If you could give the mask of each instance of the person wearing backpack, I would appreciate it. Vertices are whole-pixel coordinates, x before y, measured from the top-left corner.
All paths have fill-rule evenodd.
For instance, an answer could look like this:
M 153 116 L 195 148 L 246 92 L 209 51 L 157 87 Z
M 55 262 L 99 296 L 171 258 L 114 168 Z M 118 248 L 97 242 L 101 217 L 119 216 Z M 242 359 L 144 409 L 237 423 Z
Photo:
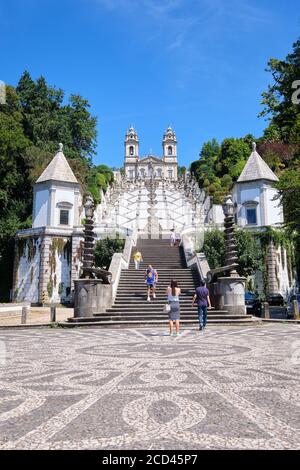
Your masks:
M 157 271 L 153 268 L 151 264 L 149 264 L 144 276 L 145 282 L 147 286 L 147 301 L 151 302 L 150 301 L 150 294 L 152 294 L 154 300 L 156 297 L 156 285 L 158 281 L 158 275 Z

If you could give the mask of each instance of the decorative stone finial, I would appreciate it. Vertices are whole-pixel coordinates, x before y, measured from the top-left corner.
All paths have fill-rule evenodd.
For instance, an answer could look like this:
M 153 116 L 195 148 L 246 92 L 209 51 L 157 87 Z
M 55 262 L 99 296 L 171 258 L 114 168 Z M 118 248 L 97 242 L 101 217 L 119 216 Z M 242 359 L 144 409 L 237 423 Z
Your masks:
M 252 142 L 252 149 L 254 153 L 256 150 L 256 142 Z
M 63 152 L 63 144 L 61 143 L 59 143 L 59 152 Z

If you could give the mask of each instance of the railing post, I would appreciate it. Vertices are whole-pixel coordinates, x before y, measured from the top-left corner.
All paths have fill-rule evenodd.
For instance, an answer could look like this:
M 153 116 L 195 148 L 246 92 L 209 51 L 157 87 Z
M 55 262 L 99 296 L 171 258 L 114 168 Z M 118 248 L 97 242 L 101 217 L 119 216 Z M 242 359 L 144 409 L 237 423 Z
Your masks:
M 299 320 L 299 305 L 297 300 L 293 300 L 292 302 L 293 316 L 294 320 Z
M 265 319 L 270 319 L 270 313 L 269 304 L 268 302 L 264 302 L 263 307 L 263 315 Z
M 22 308 L 21 320 L 21 324 L 26 324 L 27 320 L 27 315 L 29 312 L 29 307 L 28 305 L 24 305 Z
M 51 305 L 50 310 L 50 322 L 56 322 L 56 307 L 55 305 Z

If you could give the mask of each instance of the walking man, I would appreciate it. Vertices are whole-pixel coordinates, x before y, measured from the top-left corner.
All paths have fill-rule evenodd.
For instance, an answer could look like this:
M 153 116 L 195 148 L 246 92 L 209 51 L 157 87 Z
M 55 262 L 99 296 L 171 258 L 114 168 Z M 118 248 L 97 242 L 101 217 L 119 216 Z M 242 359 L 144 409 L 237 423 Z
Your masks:
M 192 308 L 197 300 L 198 311 L 199 325 L 199 330 L 203 330 L 206 326 L 207 320 L 207 308 L 211 309 L 211 303 L 209 295 L 209 291 L 206 286 L 204 281 L 200 281 L 200 286 L 196 288 L 195 296 L 193 297 Z
M 135 269 L 138 270 L 140 266 L 140 262 L 144 261 L 142 259 L 142 255 L 139 251 L 139 250 L 136 249 L 136 250 L 133 256 L 134 261 L 135 265 Z
M 150 263 L 144 275 L 145 282 L 147 286 L 147 301 L 150 301 L 150 296 L 151 292 L 154 300 L 156 297 L 155 290 L 156 292 L 156 284 L 158 281 L 158 275 L 157 271 L 153 268 L 151 264 Z

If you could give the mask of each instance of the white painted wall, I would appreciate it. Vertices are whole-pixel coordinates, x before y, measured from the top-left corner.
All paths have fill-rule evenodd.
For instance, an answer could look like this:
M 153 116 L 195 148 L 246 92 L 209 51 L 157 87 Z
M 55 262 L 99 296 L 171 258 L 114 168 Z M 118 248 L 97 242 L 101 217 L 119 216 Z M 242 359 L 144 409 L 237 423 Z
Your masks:
M 39 189 L 35 190 L 34 197 L 33 220 L 33 228 L 45 226 L 47 225 L 48 212 L 49 190 L 44 188 L 43 189 Z
M 58 206 L 58 204 L 65 202 L 66 202 L 72 205 L 72 206 L 69 210 L 69 226 L 73 227 L 74 225 L 74 211 L 75 197 L 74 190 L 71 188 L 59 188 L 59 186 L 56 190 L 55 195 L 55 205 L 54 212 L 55 210 L 54 221 L 54 226 L 59 228 L 60 224 L 59 225 L 60 217 L 60 210 L 63 208 Z
M 278 191 L 275 189 L 271 187 L 269 187 L 266 192 L 267 194 L 267 206 L 266 211 L 267 225 L 283 224 L 283 213 L 282 206 L 280 203 L 279 199 L 273 200 L 276 195 L 278 195 Z

